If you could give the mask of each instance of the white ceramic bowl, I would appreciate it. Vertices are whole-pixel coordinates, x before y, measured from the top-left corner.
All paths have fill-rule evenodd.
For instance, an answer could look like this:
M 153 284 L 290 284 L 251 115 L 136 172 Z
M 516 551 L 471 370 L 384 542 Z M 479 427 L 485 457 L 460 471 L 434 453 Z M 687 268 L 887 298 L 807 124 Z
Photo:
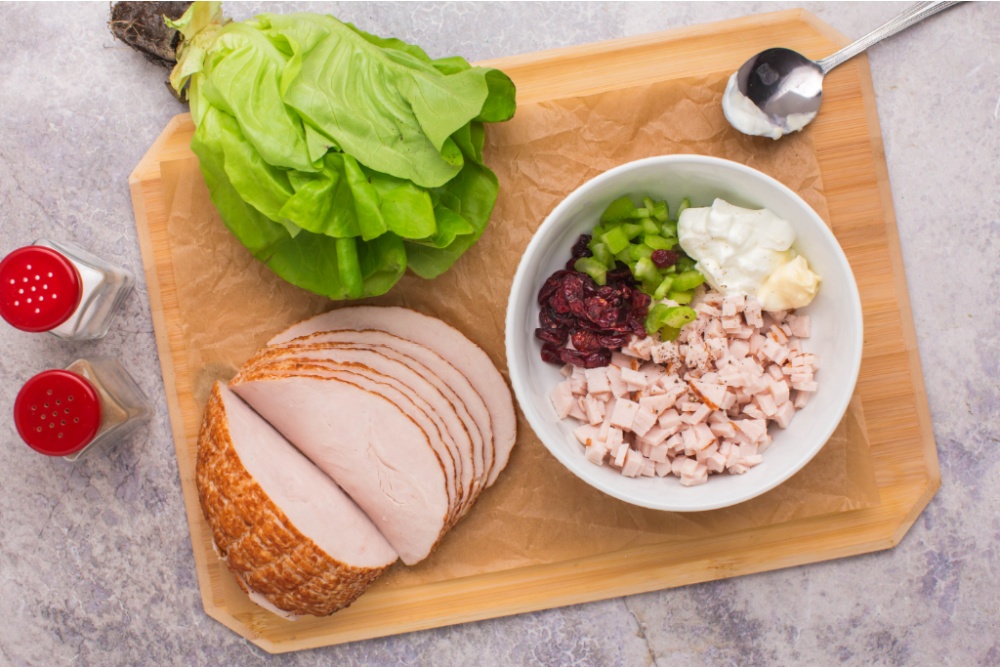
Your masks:
M 844 253 L 824 221 L 794 192 L 766 174 L 732 161 L 698 155 L 670 155 L 644 159 L 619 166 L 582 185 L 557 206 L 538 229 L 524 253 L 513 282 L 506 318 L 506 348 L 511 380 L 518 401 L 531 426 L 550 452 L 575 475 L 605 493 L 638 506 L 670 511 L 701 511 L 734 505 L 764 493 L 788 479 L 810 461 L 828 440 L 848 407 L 859 371 L 863 336 L 862 312 L 856 283 Z M 590 464 L 572 433 L 574 419 L 558 420 L 548 395 L 562 378 L 558 366 L 540 360 L 541 342 L 532 335 L 538 323 L 537 293 L 547 277 L 564 265 L 579 234 L 590 232 L 607 204 L 624 194 L 667 200 L 674 208 L 683 197 L 689 197 L 693 206 L 708 206 L 717 196 L 742 207 L 768 208 L 791 223 L 797 235 L 795 247 L 823 279 L 816 299 L 801 312 L 811 315 L 812 335 L 805 343 L 806 350 L 819 355 L 818 392 L 784 430 L 771 426 L 773 445 L 763 454 L 764 462 L 742 475 L 712 474 L 706 484 L 684 488 L 675 476 L 626 478 L 614 468 Z

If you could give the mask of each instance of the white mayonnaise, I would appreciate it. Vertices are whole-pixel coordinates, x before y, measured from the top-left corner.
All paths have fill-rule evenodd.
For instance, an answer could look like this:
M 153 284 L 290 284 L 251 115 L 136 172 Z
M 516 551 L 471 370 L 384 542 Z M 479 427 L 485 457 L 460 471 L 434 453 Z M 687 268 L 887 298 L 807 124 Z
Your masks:
M 733 127 L 742 132 L 749 135 L 769 137 L 776 140 L 789 133 L 799 131 L 815 118 L 816 112 L 809 113 L 791 114 L 787 116 L 785 125 L 776 123 L 739 90 L 736 72 L 730 78 L 723 99 L 723 110 L 726 117 Z
M 736 206 L 717 198 L 710 207 L 685 209 L 681 214 L 678 224 L 678 236 L 681 247 L 694 260 L 709 285 L 721 293 L 757 296 L 765 310 L 781 310 L 803 307 L 811 301 L 818 289 L 819 277 L 809 269 L 807 261 L 792 250 L 795 234 L 790 224 L 767 209 L 753 210 Z

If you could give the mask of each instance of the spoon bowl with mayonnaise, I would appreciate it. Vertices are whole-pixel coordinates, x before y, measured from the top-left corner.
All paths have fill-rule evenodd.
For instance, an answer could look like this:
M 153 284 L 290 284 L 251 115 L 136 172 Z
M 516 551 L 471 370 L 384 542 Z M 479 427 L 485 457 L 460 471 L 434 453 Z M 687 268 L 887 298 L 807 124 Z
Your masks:
M 829 71 L 880 41 L 913 25 L 932 15 L 960 2 L 924 2 L 914 5 L 882 26 L 830 56 L 818 61 L 814 61 L 793 50 L 785 48 L 770 48 L 750 58 L 730 78 L 723 100 L 723 109 L 727 119 L 734 128 L 748 135 L 765 136 L 776 140 L 787 134 L 801 130 L 816 117 L 821 104 L 823 78 Z

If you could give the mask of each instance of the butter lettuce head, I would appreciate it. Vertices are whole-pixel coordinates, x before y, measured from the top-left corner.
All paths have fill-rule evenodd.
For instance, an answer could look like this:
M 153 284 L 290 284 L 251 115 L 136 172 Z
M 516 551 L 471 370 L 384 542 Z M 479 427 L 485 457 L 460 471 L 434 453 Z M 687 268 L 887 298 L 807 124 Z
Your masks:
M 170 83 L 188 97 L 196 129 L 192 143 L 214 203 L 228 229 L 256 256 L 286 281 L 336 300 L 383 295 L 408 269 L 426 279 L 443 274 L 480 236 L 488 223 L 498 192 L 497 178 L 483 163 L 484 123 L 508 120 L 515 112 L 515 85 L 499 70 L 473 67 L 459 56 L 434 60 L 418 47 L 398 40 L 374 36 L 329 16 L 313 14 L 262 15 L 243 23 L 225 22 L 216 3 L 195 3 L 173 26 L 184 36 Z

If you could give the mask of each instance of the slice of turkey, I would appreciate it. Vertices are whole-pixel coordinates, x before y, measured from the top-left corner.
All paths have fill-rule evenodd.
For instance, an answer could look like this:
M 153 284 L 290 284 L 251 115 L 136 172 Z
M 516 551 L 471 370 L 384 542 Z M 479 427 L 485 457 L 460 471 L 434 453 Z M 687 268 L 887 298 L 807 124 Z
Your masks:
M 505 467 L 516 440 L 516 420 L 511 393 L 503 377 L 485 352 L 456 329 L 438 319 L 401 307 L 356 306 L 333 310 L 296 324 L 271 339 L 268 345 L 276 345 L 319 332 L 345 329 L 382 331 L 411 341 L 433 350 L 460 371 L 476 389 L 488 408 L 492 421 L 496 462 L 487 478 L 487 487 L 495 482 L 497 475 Z
M 244 368 L 252 368 L 258 359 L 264 360 L 281 358 L 308 361 L 328 362 L 363 367 L 385 376 L 379 380 L 413 392 L 421 405 L 428 408 L 431 417 L 442 424 L 442 432 L 448 443 L 456 449 L 466 467 L 464 480 L 466 488 L 470 488 L 472 480 L 476 473 L 472 435 L 467 425 L 458 416 L 458 400 L 452 392 L 445 393 L 426 376 L 416 372 L 412 366 L 383 354 L 378 350 L 328 343 L 317 343 L 307 346 L 264 348 L 248 361 Z
M 437 353 L 426 347 L 382 331 L 368 330 L 361 331 L 346 329 L 337 331 L 321 332 L 298 338 L 280 345 L 285 348 L 308 346 L 317 343 L 336 343 L 341 345 L 362 346 L 404 363 L 431 382 L 455 404 L 459 416 L 472 436 L 477 466 L 477 477 L 485 482 L 494 464 L 494 449 L 492 423 L 489 412 L 482 398 L 464 375 Z
M 215 547 L 242 587 L 263 605 L 294 615 L 326 615 L 346 606 L 363 593 L 380 574 L 396 560 L 398 556 L 373 523 L 337 485 L 224 385 L 214 384 L 199 435 L 196 480 L 202 510 L 211 529 Z
M 467 507 L 484 487 L 484 467 L 481 436 L 478 426 L 470 418 L 462 400 L 430 370 L 413 361 L 399 355 L 389 348 L 330 342 L 314 342 L 307 345 L 290 344 L 275 348 L 264 348 L 248 361 L 241 372 L 253 372 L 264 364 L 280 360 L 308 363 L 340 364 L 346 369 L 364 369 L 379 374 L 374 379 L 381 383 L 390 385 L 406 393 L 438 425 L 444 439 L 458 458 L 461 473 L 461 507 Z
M 395 405 L 425 433 L 444 471 L 449 501 L 449 526 L 458 518 L 464 498 L 460 486 L 462 462 L 454 448 L 446 444 L 439 421 L 429 414 L 426 407 L 417 404 L 409 391 L 391 378 L 376 373 L 365 367 L 328 363 L 321 360 L 276 358 L 270 361 L 261 361 L 250 370 L 243 370 L 232 382 L 238 382 L 253 379 L 306 376 L 318 379 L 337 379 L 357 385 L 363 389 L 378 395 Z
M 229 385 L 255 410 L 338 484 L 361 508 L 375 524 L 406 564 L 418 563 L 431 552 L 447 528 L 451 511 L 444 470 L 425 432 L 392 402 L 353 383 L 331 378 L 300 376 L 235 380 Z

